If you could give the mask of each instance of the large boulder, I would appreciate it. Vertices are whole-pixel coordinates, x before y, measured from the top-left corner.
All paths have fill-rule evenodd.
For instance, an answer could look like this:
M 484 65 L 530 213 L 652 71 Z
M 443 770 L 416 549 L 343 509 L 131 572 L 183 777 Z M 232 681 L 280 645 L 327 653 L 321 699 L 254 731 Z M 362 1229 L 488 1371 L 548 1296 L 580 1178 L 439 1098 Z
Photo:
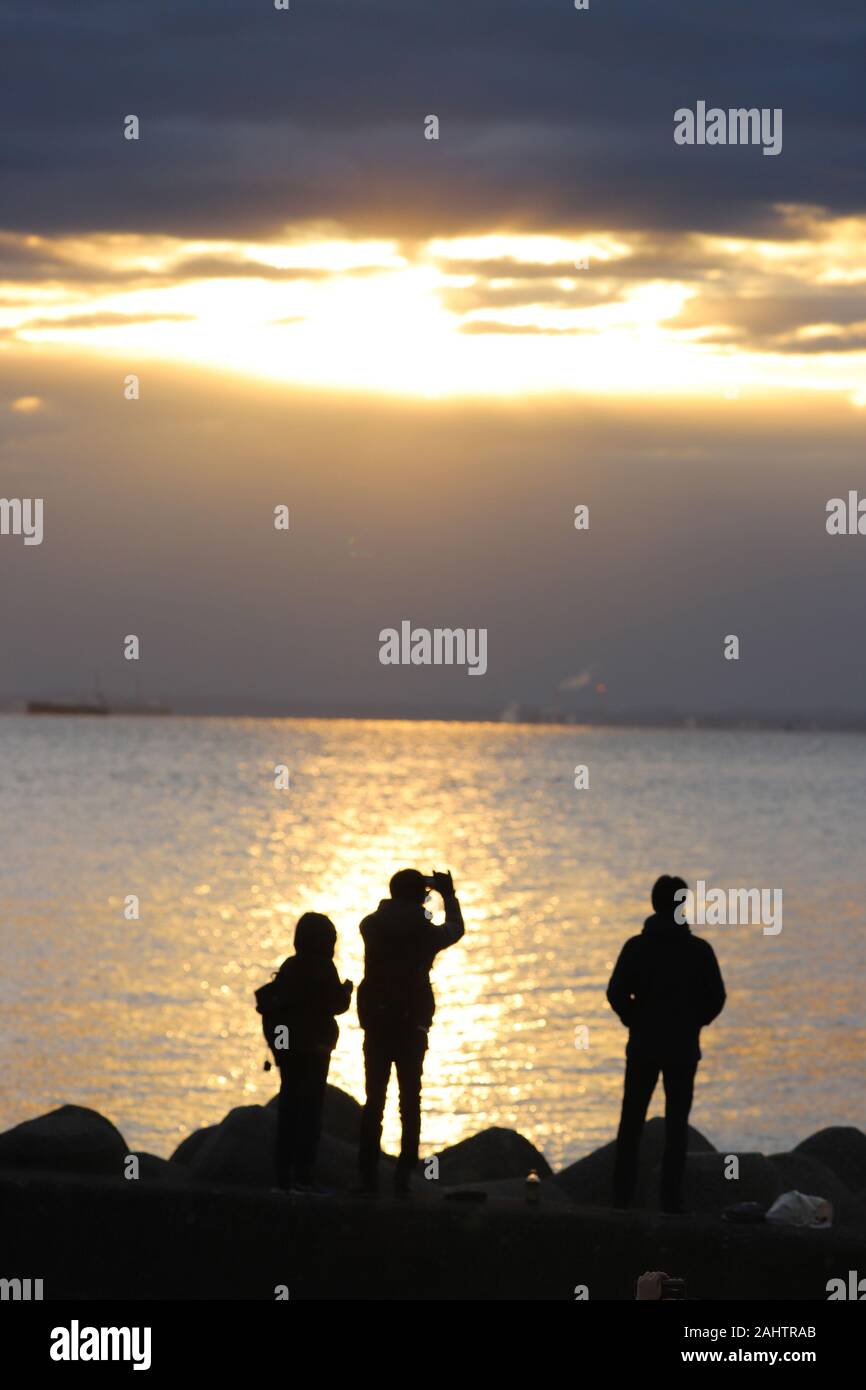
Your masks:
M 186 1166 L 190 1165 L 210 1136 L 220 1127 L 215 1125 L 207 1126 L 195 1131 L 183 1139 L 171 1155 L 171 1162 L 181 1164 Z
M 833 1204 L 837 1219 L 844 1221 L 850 1201 L 849 1194 L 836 1176 L 823 1165 L 803 1154 L 780 1154 L 767 1156 L 759 1153 L 690 1153 L 687 1159 L 682 1201 L 687 1210 L 703 1214 L 720 1214 L 726 1207 L 735 1203 L 754 1202 L 768 1208 L 779 1195 L 791 1190 L 828 1198 Z M 652 1174 L 648 1196 L 652 1198 L 660 1185 L 661 1167 L 658 1163 Z M 731 1156 L 738 1159 L 738 1174 L 736 1178 L 728 1176 Z
M 613 1183 L 616 1143 L 613 1141 L 567 1167 L 556 1175 L 557 1184 L 562 1187 L 573 1201 L 586 1205 L 613 1206 Z M 654 1180 L 654 1171 L 660 1162 L 665 1143 L 665 1124 L 662 1117 L 654 1117 L 646 1123 L 642 1137 L 635 1206 L 656 1205 L 657 1184 Z M 712 1145 L 698 1130 L 688 1127 L 688 1153 L 715 1153 Z
M 192 1179 L 204 1182 L 271 1189 L 276 1183 L 274 1160 L 277 1125 L 277 1109 L 271 1101 L 265 1106 L 255 1105 L 235 1108 L 217 1125 L 196 1132 L 180 1145 L 173 1158 Z M 315 1173 L 317 1185 L 344 1190 L 358 1183 L 357 1145 L 323 1131 L 319 1143 Z M 386 1180 L 392 1160 L 383 1157 L 382 1176 Z
M 866 1134 L 854 1127 L 835 1126 L 826 1128 L 814 1134 L 798 1145 L 793 1152 L 807 1155 L 829 1168 L 851 1192 L 856 1192 L 866 1186 Z
M 769 1155 L 769 1161 L 778 1176 L 779 1191 L 776 1195 L 793 1190 L 810 1195 L 825 1197 L 833 1203 L 835 1216 L 844 1220 L 852 1202 L 851 1194 L 835 1172 L 812 1156 L 799 1150 L 788 1153 Z
M 543 1154 L 522 1135 L 507 1128 L 491 1127 L 444 1150 L 437 1156 L 439 1161 L 439 1181 L 447 1185 L 474 1184 L 501 1179 L 515 1178 L 524 1179 L 533 1168 L 542 1179 L 551 1175 L 551 1170 Z
M 323 1132 L 350 1144 L 357 1145 L 360 1135 L 361 1120 L 363 1108 L 355 1098 L 337 1087 L 329 1085 L 326 1090 L 323 1118 Z
M 66 1172 L 96 1175 L 122 1175 L 124 1162 L 129 1150 L 124 1138 L 111 1122 L 94 1110 L 74 1105 L 65 1105 L 49 1113 L 22 1123 L 0 1136 L 0 1168 Z
M 148 1183 L 152 1182 L 167 1183 L 174 1185 L 188 1183 L 190 1175 L 186 1167 L 144 1151 L 139 1151 L 134 1156 L 138 1159 L 139 1167 L 139 1180 Z
M 347 1142 L 327 1133 L 323 1133 L 320 1140 L 316 1161 L 315 1178 L 318 1185 L 338 1191 L 345 1191 L 359 1184 L 358 1153 L 356 1144 Z M 380 1167 L 380 1178 L 383 1185 L 390 1180 L 394 1160 L 383 1155 Z
M 275 1185 L 274 1152 L 276 1133 L 276 1111 L 268 1107 L 253 1105 L 232 1109 L 219 1125 L 193 1135 L 189 1139 L 201 1139 L 186 1155 L 174 1158 L 185 1165 L 190 1175 L 201 1181 L 268 1188 Z
M 866 1235 L 866 1189 L 852 1197 L 846 1205 L 846 1216 L 847 1224 L 855 1231 Z
M 733 1153 L 688 1153 L 683 1188 L 683 1204 L 686 1210 L 706 1214 L 720 1214 L 727 1206 L 745 1202 L 754 1202 L 768 1208 L 781 1190 L 779 1173 L 765 1155 L 751 1152 Z M 653 1205 L 661 1181 L 661 1164 L 656 1164 L 651 1177 L 647 1205 Z M 732 1169 L 731 1158 L 737 1158 L 737 1176 L 726 1176 Z

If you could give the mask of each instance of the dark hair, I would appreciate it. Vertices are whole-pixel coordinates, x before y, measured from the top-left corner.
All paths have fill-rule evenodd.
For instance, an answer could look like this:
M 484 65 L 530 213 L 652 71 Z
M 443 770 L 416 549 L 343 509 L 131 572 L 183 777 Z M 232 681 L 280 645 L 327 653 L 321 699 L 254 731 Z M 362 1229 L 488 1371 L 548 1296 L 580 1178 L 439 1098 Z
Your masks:
M 654 884 L 651 895 L 652 905 L 656 913 L 663 916 L 673 916 L 682 899 L 678 902 L 675 895 L 678 891 L 687 889 L 687 885 L 683 879 L 666 875 L 661 875 Z
M 427 885 L 424 877 L 417 869 L 404 869 L 395 873 L 390 880 L 389 888 L 392 898 L 411 901 L 417 903 L 422 903 L 427 896 Z
M 294 936 L 294 944 L 297 954 L 311 954 L 332 957 L 336 943 L 337 935 L 334 925 L 328 917 L 315 911 L 302 914 L 296 925 Z

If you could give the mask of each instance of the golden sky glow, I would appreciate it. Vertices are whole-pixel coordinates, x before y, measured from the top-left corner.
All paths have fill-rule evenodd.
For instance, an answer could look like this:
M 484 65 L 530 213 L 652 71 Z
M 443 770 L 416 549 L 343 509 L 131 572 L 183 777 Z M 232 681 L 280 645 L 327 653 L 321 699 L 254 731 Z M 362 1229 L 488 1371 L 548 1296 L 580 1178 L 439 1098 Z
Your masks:
M 866 400 L 866 304 L 860 321 L 845 305 L 866 281 L 863 219 L 824 219 L 809 209 L 790 208 L 787 239 L 771 242 L 693 235 L 650 241 L 647 235 L 601 232 L 580 239 L 502 233 L 413 243 L 349 240 L 332 229 L 294 229 L 283 243 L 185 241 L 159 236 L 97 236 L 75 240 L 3 235 L 0 248 L 40 271 L 4 281 L 0 290 L 0 351 L 18 353 L 61 348 L 119 358 L 128 372 L 153 359 L 219 367 L 286 383 L 434 396 L 587 392 L 610 394 L 717 394 L 732 399 L 751 392 L 815 389 L 844 392 L 855 405 Z

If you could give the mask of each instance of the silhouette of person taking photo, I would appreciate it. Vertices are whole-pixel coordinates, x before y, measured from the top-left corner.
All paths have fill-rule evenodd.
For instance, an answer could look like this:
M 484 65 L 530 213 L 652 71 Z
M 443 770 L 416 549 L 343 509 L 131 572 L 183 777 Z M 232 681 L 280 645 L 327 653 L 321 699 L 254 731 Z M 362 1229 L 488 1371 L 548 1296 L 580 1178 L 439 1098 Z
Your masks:
M 707 941 L 692 934 L 681 905 L 686 886 L 682 879 L 663 875 L 652 888 L 653 915 L 646 920 L 642 933 L 629 939 L 622 948 L 607 989 L 608 1002 L 629 1031 L 621 1118 L 617 1137 L 613 1195 L 618 1206 L 630 1205 L 636 1182 L 640 1141 L 649 1103 L 661 1072 L 665 1093 L 665 1139 L 660 1192 L 662 1210 L 671 1214 L 683 1211 L 681 1191 L 686 1159 L 688 1120 L 693 1097 L 694 1080 L 700 1056 L 699 1032 L 719 1015 L 725 1003 L 725 989 L 713 948 Z
M 365 948 L 365 974 L 358 991 L 358 1018 L 364 1033 L 366 1100 L 362 1116 L 359 1149 L 361 1192 L 373 1195 L 377 1190 L 383 1113 L 392 1066 L 396 1069 L 399 1091 L 402 1134 L 401 1150 L 394 1178 L 394 1191 L 401 1196 L 409 1194 L 411 1174 L 417 1165 L 420 1136 L 422 1070 L 436 1004 L 428 975 L 437 954 L 464 936 L 464 922 L 450 872 L 434 873 L 428 878 L 415 869 L 403 869 L 390 879 L 390 899 L 382 900 L 377 910 L 362 921 L 360 928 Z M 433 926 L 423 907 L 431 889 L 439 891 L 445 903 L 445 923 Z
M 299 918 L 294 935 L 295 954 L 285 960 L 273 980 L 255 992 L 257 1007 L 262 1016 L 263 1032 L 280 1072 L 275 1161 L 277 1184 L 283 1191 L 311 1192 L 331 1055 L 340 1034 L 336 1016 L 349 1010 L 353 987 L 351 980 L 341 983 L 333 961 L 337 932 L 329 917 L 310 911 Z

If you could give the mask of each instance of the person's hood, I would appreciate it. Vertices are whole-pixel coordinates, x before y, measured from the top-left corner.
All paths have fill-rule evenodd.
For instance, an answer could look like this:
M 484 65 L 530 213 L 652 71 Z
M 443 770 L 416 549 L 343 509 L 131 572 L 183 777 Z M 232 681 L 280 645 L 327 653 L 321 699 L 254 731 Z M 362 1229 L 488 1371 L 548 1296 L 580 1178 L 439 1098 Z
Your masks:
M 296 925 L 294 936 L 294 946 L 297 955 L 305 958 L 332 959 L 335 951 L 337 936 L 333 923 L 324 915 L 316 913 L 304 913 Z
M 642 934 L 653 936 L 674 936 L 678 933 L 690 935 L 690 928 L 687 922 L 679 923 L 673 915 L 653 914 L 646 919 L 643 927 Z

